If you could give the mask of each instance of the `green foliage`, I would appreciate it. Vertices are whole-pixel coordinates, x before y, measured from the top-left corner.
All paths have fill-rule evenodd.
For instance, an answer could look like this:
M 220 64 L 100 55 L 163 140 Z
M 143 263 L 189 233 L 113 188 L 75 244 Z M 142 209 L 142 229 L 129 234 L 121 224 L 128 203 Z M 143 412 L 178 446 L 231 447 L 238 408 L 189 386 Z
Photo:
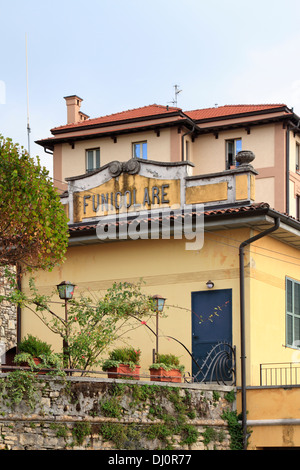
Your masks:
M 174 434 L 175 428 L 174 430 L 174 426 L 170 425 L 169 423 L 167 424 L 163 422 L 164 423 L 152 424 L 146 431 L 146 435 L 148 439 L 152 440 L 156 439 L 160 440 L 163 444 L 169 447 L 170 443 L 170 440 Z
M 157 362 L 163 363 L 167 366 L 174 366 L 178 367 L 180 365 L 178 357 L 172 354 L 158 354 L 157 357 Z
M 92 430 L 93 435 L 97 433 L 101 435 L 103 440 L 113 442 L 116 449 L 122 449 L 126 450 L 135 449 L 142 449 L 145 441 L 154 440 L 159 440 L 158 448 L 172 449 L 175 442 L 174 436 L 180 439 L 180 444 L 190 446 L 196 442 L 199 436 L 197 428 L 191 423 L 189 423 L 187 419 L 191 410 L 189 393 L 185 390 L 185 394 L 180 393 L 180 389 L 175 387 L 163 387 L 155 385 L 137 384 L 114 384 L 106 391 L 108 392 L 93 411 L 92 416 L 105 416 L 108 420 L 99 425 L 94 423 Z M 128 424 L 119 422 L 127 408 L 123 408 L 124 398 L 124 394 L 129 399 L 131 407 L 134 407 L 137 413 L 141 408 L 144 413 L 148 413 L 149 424 Z
M 52 351 L 51 346 L 47 343 L 30 334 L 28 334 L 28 336 L 23 339 L 18 345 L 18 348 L 21 353 L 27 353 L 34 357 L 38 358 L 42 355 L 48 355 L 52 353 Z
M 141 351 L 139 349 L 129 348 L 120 348 L 113 350 L 110 354 L 110 359 L 124 363 L 130 363 L 139 364 Z
M 221 442 L 224 440 L 225 436 L 225 434 L 223 430 L 218 430 L 212 427 L 206 427 L 205 431 L 202 433 L 203 439 L 203 443 L 206 447 L 207 446 L 212 442 Z
M 81 294 L 68 302 L 68 319 L 66 323 L 64 313 L 60 315 L 50 309 L 52 297 L 40 294 L 33 279 L 29 280 L 30 296 L 19 290 L 11 273 L 7 270 L 6 275 L 11 283 L 10 295 L 0 298 L 29 309 L 34 312 L 41 321 L 54 333 L 59 335 L 68 344 L 65 352 L 64 361 L 68 368 L 87 370 L 102 363 L 101 355 L 109 349 L 114 341 L 121 339 L 125 333 L 142 325 L 143 318 L 155 315 L 154 307 L 152 298 L 142 292 L 142 283 L 133 284 L 126 282 L 113 284 L 102 297 L 98 298 Z M 136 361 L 137 352 L 132 355 Z M 56 291 L 52 294 L 57 295 Z
M 101 404 L 101 410 L 104 415 L 104 416 L 114 418 L 120 418 L 122 413 L 122 408 L 117 397 L 113 397 L 109 399 L 108 399 L 102 403 Z
M 73 427 L 72 432 L 72 434 L 75 441 L 78 445 L 82 445 L 84 441 L 85 438 L 91 434 L 91 424 L 87 422 L 79 422 Z
M 132 385 L 131 388 L 133 400 L 133 404 L 138 407 L 139 403 L 145 404 L 146 402 L 149 406 L 149 416 L 153 419 L 160 419 L 161 423 L 153 423 L 145 428 L 144 434 L 147 439 L 158 439 L 161 443 L 162 447 L 166 449 L 173 449 L 174 437 L 176 435 L 180 436 L 180 443 L 183 445 L 191 445 L 197 441 L 199 434 L 197 429 L 194 425 L 187 422 L 187 418 L 191 418 L 192 408 L 191 410 L 190 395 L 186 389 L 183 396 L 178 387 L 163 387 L 155 385 Z M 173 408 L 173 413 L 170 415 L 170 404 Z M 195 413 L 193 412 L 192 417 L 195 418 Z
M 23 365 L 25 364 L 31 368 L 31 370 L 36 372 L 40 369 L 44 370 L 49 369 L 48 373 L 55 375 L 65 375 L 62 369 L 63 365 L 61 356 L 52 352 L 52 348 L 48 343 L 43 341 L 32 335 L 28 334 L 28 336 L 21 341 L 18 346 L 20 353 L 15 356 L 14 360 L 15 364 L 19 365 Z M 40 359 L 40 363 L 35 363 L 34 358 Z
M 112 441 L 117 449 L 120 449 L 124 448 L 124 444 L 127 440 L 127 436 L 128 428 L 122 424 L 117 423 L 113 423 L 107 422 L 108 423 L 103 423 L 100 427 L 100 433 L 105 441 Z
M 232 450 L 243 450 L 243 437 L 242 426 L 240 422 L 239 423 L 239 418 L 237 412 L 235 411 L 224 411 L 221 417 L 222 417 L 223 420 L 227 421 L 228 425 L 228 427 L 231 439 L 230 448 Z
M 95 300 L 87 297 L 82 296 L 69 302 L 68 317 L 68 325 L 63 324 L 55 318 L 52 319 L 51 329 L 58 333 L 64 338 L 68 340 L 68 347 L 69 363 L 71 368 L 77 368 L 86 369 L 102 363 L 101 354 L 108 349 L 115 340 L 120 339 L 125 332 L 141 325 L 135 318 L 142 319 L 147 315 L 149 316 L 154 315 L 152 298 L 142 293 L 141 288 L 141 283 L 135 284 L 125 282 L 123 283 L 114 283 L 112 287 L 108 289 L 103 297 Z
M 112 386 L 111 387 L 109 391 L 110 395 L 113 396 L 117 397 L 118 396 L 122 396 L 124 393 L 126 389 L 126 384 L 122 383 L 114 383 L 110 385 Z
M 11 406 L 18 405 L 22 400 L 26 400 L 26 403 L 33 409 L 36 403 L 37 396 L 36 377 L 33 372 L 20 370 L 16 370 L 9 373 L 6 379 L 2 379 L 0 382 L 0 395 L 7 398 Z
M 150 387 L 147 385 L 137 385 L 139 386 L 132 385 L 134 386 L 130 386 L 132 395 L 132 406 L 136 406 L 136 404 L 141 403 L 145 403 L 148 399 L 152 399 L 155 395 L 156 391 L 156 387 L 155 385 Z
M 233 403 L 236 399 L 236 394 L 234 390 L 231 390 L 231 391 L 227 393 L 224 397 L 227 401 L 229 403 Z
M 0 209 L 1 213 L 0 226 L 1 237 L 0 242 L 1 253 L 0 262 L 2 266 L 20 263 L 28 269 L 49 269 L 64 260 L 67 247 L 68 235 L 67 219 L 58 192 L 53 186 L 47 170 L 40 165 L 39 159 L 35 161 L 24 148 L 14 144 L 11 139 L 6 139 L 0 135 Z
M 157 354 L 156 362 L 150 365 L 149 369 L 157 369 L 162 368 L 166 370 L 177 369 L 179 369 L 183 374 L 184 370 L 184 366 L 180 364 L 180 361 L 178 357 L 172 354 Z
M 135 369 L 135 366 L 139 364 L 141 351 L 139 349 L 129 348 L 119 348 L 110 352 L 109 357 L 103 364 L 102 368 L 105 372 L 112 367 L 117 367 L 121 364 L 129 365 L 131 369 Z
M 203 442 L 205 446 L 209 446 L 208 445 L 211 441 L 215 441 L 217 439 L 218 435 L 217 431 L 212 427 L 207 427 L 203 433 L 202 434 L 203 438 Z
M 40 370 L 50 375 L 59 376 L 65 377 L 65 373 L 63 369 L 63 363 L 62 359 L 59 354 L 52 353 L 50 354 L 44 354 L 46 355 L 41 354 L 38 358 L 41 362 L 37 363 L 34 361 L 34 357 L 30 354 L 26 353 L 19 353 L 14 358 L 14 363 L 17 365 L 30 367 L 31 371 L 37 372 Z
M 54 429 L 52 430 L 56 431 L 56 437 L 60 438 L 61 437 L 65 439 L 66 440 L 68 436 L 68 428 L 65 426 L 67 425 L 52 423 L 50 425 L 50 429 Z
M 197 442 L 199 435 L 199 433 L 196 427 L 190 424 L 184 424 L 182 427 L 181 431 L 182 435 L 181 442 L 182 445 L 191 445 Z

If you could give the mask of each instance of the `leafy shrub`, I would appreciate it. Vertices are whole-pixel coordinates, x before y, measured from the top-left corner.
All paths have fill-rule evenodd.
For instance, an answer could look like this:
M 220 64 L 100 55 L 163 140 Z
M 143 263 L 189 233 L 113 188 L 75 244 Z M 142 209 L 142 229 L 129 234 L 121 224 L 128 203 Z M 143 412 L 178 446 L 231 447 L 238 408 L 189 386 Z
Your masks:
M 52 353 L 51 346 L 47 343 L 40 340 L 36 337 L 30 334 L 20 342 L 18 346 L 20 353 L 25 353 L 29 354 L 34 357 L 39 357 L 43 355 L 49 355 Z
M 103 364 L 102 369 L 105 371 L 112 367 L 116 367 L 121 364 L 125 364 L 130 366 L 133 370 L 138 363 L 139 365 L 141 352 L 139 349 L 129 348 L 121 348 L 113 350 L 109 355 L 109 357 Z
M 166 370 L 177 369 L 179 369 L 182 373 L 184 370 L 184 366 L 180 364 L 179 358 L 176 356 L 172 354 L 158 354 L 157 357 L 157 362 L 151 365 L 149 369 L 157 369 L 162 368 Z

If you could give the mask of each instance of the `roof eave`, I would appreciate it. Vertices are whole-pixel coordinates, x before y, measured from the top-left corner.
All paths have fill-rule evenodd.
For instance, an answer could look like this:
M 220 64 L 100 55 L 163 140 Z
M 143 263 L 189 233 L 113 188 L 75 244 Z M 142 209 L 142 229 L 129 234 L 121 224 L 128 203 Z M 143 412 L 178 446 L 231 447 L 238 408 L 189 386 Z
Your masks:
M 243 207 L 243 206 L 227 208 L 217 208 L 209 210 L 205 209 L 204 222 L 205 230 L 209 231 L 238 228 L 253 228 L 258 231 L 265 230 L 274 224 L 276 218 L 280 218 L 280 229 L 275 233 L 272 236 L 287 244 L 290 244 L 300 250 L 300 222 L 284 214 L 278 212 L 270 208 L 268 204 L 263 203 L 256 205 Z M 96 233 L 97 222 L 90 222 L 77 224 L 70 226 L 70 235 L 69 244 L 73 246 L 79 244 L 102 243 L 119 240 L 99 240 Z
M 240 118 L 246 117 L 257 116 L 268 114 L 272 114 L 280 112 L 284 113 L 289 116 L 294 115 L 293 110 L 290 109 L 285 105 L 278 107 L 274 107 L 265 109 L 249 111 L 244 112 L 240 112 L 232 114 L 228 114 L 221 116 L 216 116 L 208 118 L 199 119 L 195 118 L 191 118 L 197 123 L 201 123 L 212 122 L 218 120 L 224 120 Z M 188 114 L 190 112 L 185 112 Z
M 110 127 L 116 125 L 122 125 L 131 124 L 137 122 L 141 122 L 149 120 L 155 120 L 165 118 L 170 118 L 181 115 L 181 109 L 174 111 L 169 111 L 162 113 L 157 114 L 153 114 L 137 117 L 132 118 L 115 120 L 99 123 L 80 123 L 68 126 L 57 127 L 51 129 L 51 133 L 54 135 L 81 130 L 87 130 L 101 128 Z
M 111 130 L 107 130 L 107 132 L 94 132 L 90 134 L 74 135 L 70 135 L 66 136 L 62 135 L 61 136 L 38 140 L 34 142 L 43 147 L 53 151 L 56 144 L 67 143 L 71 143 L 76 141 L 93 139 L 101 137 L 116 136 L 124 134 L 132 133 L 136 133 L 143 132 L 149 130 L 159 130 L 163 128 L 172 127 L 176 126 L 179 127 L 191 127 L 191 119 L 187 117 L 182 119 L 168 122 L 154 123 L 143 126 L 132 128 L 121 129 Z M 76 128 L 72 130 L 77 133 L 79 130 L 85 131 L 82 129 Z M 97 130 L 97 127 L 94 128 Z M 71 132 L 73 131 L 69 130 Z

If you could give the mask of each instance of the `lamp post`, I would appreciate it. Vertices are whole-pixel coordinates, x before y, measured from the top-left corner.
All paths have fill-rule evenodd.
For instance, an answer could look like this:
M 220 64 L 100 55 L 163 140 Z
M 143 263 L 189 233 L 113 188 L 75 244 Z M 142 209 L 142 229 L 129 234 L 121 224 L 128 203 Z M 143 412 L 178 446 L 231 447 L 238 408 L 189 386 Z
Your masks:
M 156 343 L 155 358 L 154 363 L 156 359 L 157 361 L 158 349 L 158 339 L 159 337 L 158 332 L 158 328 L 159 314 L 163 311 L 166 298 L 163 297 L 159 295 L 154 295 L 152 298 L 154 302 L 154 305 L 156 313 Z
M 75 285 L 68 281 L 62 281 L 57 287 L 58 292 L 60 299 L 64 300 L 65 302 L 65 316 L 66 334 L 64 339 L 63 340 L 63 346 L 64 358 L 66 358 L 66 353 L 68 349 L 68 300 L 72 299 L 74 291 Z

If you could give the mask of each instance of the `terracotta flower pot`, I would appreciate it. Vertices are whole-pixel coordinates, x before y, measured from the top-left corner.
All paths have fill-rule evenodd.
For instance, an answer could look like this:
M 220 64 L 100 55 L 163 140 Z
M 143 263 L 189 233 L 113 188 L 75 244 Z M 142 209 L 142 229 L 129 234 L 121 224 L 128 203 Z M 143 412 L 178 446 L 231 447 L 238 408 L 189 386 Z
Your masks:
M 41 359 L 36 357 L 32 357 L 32 359 L 36 365 L 40 365 L 42 361 Z M 19 365 L 26 367 L 30 367 L 30 364 L 26 362 L 22 363 Z M 36 373 L 39 375 L 43 375 L 47 373 L 45 371 L 41 371 Z
M 166 370 L 163 368 L 159 368 L 157 369 L 150 369 L 150 380 L 152 381 L 180 383 L 182 379 L 182 375 L 179 369 L 176 369 Z
M 120 365 L 116 367 L 112 367 L 109 369 L 107 371 L 108 378 L 130 379 L 138 380 L 140 379 L 139 374 L 140 376 L 140 366 L 136 365 L 135 369 L 131 369 L 129 365 L 125 364 L 120 364 Z

